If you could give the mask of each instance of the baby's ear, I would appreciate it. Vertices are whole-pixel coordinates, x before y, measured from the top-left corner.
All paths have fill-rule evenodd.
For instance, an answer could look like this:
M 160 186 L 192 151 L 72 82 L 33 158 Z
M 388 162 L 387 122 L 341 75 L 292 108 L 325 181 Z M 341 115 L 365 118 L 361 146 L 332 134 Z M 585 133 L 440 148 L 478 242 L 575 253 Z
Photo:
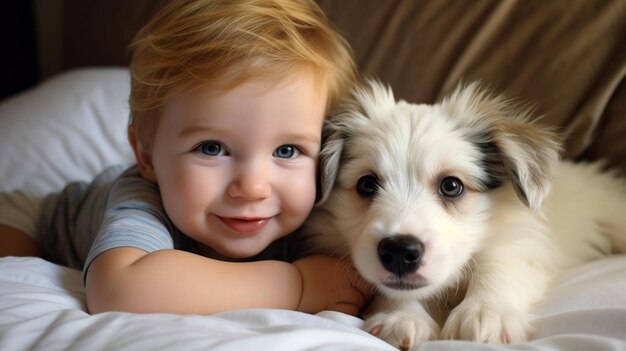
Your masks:
M 487 170 L 495 177 L 505 177 L 510 179 L 517 194 L 521 201 L 532 210 L 539 210 L 549 192 L 556 168 L 559 162 L 561 149 L 561 139 L 554 129 L 532 122 L 531 111 L 516 106 L 502 96 L 489 95 L 475 83 L 460 88 L 442 103 L 442 107 L 465 128 L 471 130 L 470 134 L 478 137 L 476 142 L 484 146 L 489 145 L 488 164 L 497 169 Z
M 135 131 L 131 127 L 128 130 L 128 138 L 134 153 L 136 161 L 142 177 L 154 183 L 157 183 L 156 177 L 153 166 L 151 153 L 142 146 L 140 141 L 139 141 Z
M 337 175 L 345 141 L 345 135 L 339 125 L 334 123 L 329 120 L 325 123 L 322 134 L 322 146 L 320 154 L 318 188 L 316 205 L 320 205 L 327 200 L 334 186 Z

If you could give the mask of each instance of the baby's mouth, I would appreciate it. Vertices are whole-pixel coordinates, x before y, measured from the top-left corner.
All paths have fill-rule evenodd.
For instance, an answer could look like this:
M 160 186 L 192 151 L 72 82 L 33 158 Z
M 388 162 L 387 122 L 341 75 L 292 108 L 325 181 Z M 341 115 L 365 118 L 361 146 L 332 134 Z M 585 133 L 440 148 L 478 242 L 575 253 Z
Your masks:
M 217 217 L 227 226 L 231 229 L 236 232 L 248 234 L 255 233 L 259 231 L 264 228 L 266 224 L 270 221 L 271 217 L 269 218 L 233 218 L 221 217 Z

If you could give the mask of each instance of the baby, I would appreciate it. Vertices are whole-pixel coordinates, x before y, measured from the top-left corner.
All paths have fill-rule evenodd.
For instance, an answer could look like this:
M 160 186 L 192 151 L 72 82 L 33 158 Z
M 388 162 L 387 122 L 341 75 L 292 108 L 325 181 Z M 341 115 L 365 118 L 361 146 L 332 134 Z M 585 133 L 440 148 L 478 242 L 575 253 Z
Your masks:
M 170 2 L 137 35 L 132 47 L 129 139 L 137 162 L 131 168 L 108 168 L 90 183 L 71 183 L 61 192 L 38 200 L 19 192 L 0 195 L 0 255 L 38 255 L 57 263 L 83 269 L 89 311 L 95 313 L 104 311 L 159 312 L 205 314 L 246 307 L 284 308 L 312 313 L 330 309 L 357 316 L 372 292 L 347 262 L 324 256 L 310 256 L 296 259 L 298 240 L 297 231 L 318 199 L 318 157 L 321 146 L 321 132 L 325 116 L 346 96 L 355 79 L 355 67 L 349 46 L 331 27 L 314 1 L 288 0 L 183 0 Z M 38 217 L 36 228 L 18 219 Z

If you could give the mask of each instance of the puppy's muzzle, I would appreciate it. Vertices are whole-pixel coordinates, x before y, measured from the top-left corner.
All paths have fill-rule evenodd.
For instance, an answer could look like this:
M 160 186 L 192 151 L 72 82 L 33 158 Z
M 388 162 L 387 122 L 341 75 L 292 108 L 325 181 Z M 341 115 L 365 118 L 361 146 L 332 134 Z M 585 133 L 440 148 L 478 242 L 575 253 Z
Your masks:
M 415 272 L 419 267 L 425 250 L 423 242 L 414 236 L 403 234 L 397 234 L 390 237 L 385 238 L 380 241 L 378 247 L 378 256 L 379 260 L 385 269 L 400 278 L 407 274 Z

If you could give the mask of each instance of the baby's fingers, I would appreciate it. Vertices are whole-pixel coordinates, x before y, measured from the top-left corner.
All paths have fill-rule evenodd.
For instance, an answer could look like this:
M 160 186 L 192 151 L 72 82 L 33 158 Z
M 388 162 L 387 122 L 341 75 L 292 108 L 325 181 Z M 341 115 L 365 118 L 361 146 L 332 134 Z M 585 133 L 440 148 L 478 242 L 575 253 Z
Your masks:
M 374 287 L 366 280 L 355 271 L 353 274 L 351 281 L 352 286 L 362 297 L 363 301 L 361 305 L 367 304 L 371 300 L 374 295 L 375 291 Z

